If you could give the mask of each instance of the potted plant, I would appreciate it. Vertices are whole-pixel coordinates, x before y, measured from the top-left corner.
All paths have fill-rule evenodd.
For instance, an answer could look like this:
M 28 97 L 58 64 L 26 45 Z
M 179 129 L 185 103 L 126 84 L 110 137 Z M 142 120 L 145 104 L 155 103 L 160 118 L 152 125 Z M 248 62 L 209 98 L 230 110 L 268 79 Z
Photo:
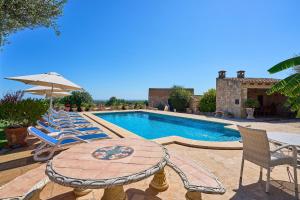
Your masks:
M 247 119 L 255 119 L 254 114 L 255 108 L 259 107 L 259 102 L 257 100 L 253 99 L 247 99 L 245 102 L 245 106 L 247 114 Z
M 24 99 L 26 100 L 21 100 L 17 102 L 4 102 L 0 103 L 0 120 L 4 122 L 5 126 L 4 130 L 9 147 L 13 147 L 17 145 L 25 146 L 26 144 L 27 131 L 27 127 L 35 124 L 35 123 L 41 116 L 43 114 L 47 111 L 48 105 L 45 101 L 41 100 L 29 99 Z

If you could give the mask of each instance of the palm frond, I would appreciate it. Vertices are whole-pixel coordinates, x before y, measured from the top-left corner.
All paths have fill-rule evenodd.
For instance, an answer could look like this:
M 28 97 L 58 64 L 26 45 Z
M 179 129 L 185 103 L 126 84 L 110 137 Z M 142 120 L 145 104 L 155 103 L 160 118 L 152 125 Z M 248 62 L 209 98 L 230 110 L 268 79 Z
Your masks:
M 298 57 L 294 57 L 281 62 L 272 67 L 267 71 L 272 74 L 289 68 L 300 65 L 300 56 L 296 56 Z
M 278 92 L 287 95 L 288 92 L 293 90 L 296 86 L 300 84 L 300 74 L 296 73 L 280 81 L 274 85 L 273 84 L 272 88 L 267 91 L 267 94 L 271 94 L 275 92 Z
M 288 96 L 290 96 L 292 91 L 297 88 L 300 84 L 300 74 L 297 73 L 293 75 L 293 76 L 287 83 L 284 87 L 282 93 Z
M 296 97 L 300 95 L 300 85 L 299 85 L 292 90 L 294 91 L 291 91 L 290 96 L 292 97 Z

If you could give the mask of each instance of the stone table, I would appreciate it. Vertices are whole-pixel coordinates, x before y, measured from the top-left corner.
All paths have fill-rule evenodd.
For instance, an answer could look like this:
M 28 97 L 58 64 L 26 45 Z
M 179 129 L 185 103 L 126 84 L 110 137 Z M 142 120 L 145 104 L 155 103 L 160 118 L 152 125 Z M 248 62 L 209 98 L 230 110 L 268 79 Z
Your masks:
M 154 176 L 149 186 L 159 191 L 163 191 L 168 188 L 168 184 L 166 180 L 164 169 L 166 162 L 169 157 L 166 149 L 162 146 L 152 141 L 140 139 L 107 139 L 88 143 L 84 143 L 76 145 L 56 156 L 48 162 L 46 169 L 46 173 L 52 181 L 61 185 L 74 188 L 74 192 L 76 196 L 82 196 L 87 194 L 93 189 L 104 189 L 104 194 L 101 200 L 107 200 L 111 199 L 118 200 L 128 199 L 124 190 L 123 185 L 129 184 L 135 182 L 145 179 L 154 174 Z

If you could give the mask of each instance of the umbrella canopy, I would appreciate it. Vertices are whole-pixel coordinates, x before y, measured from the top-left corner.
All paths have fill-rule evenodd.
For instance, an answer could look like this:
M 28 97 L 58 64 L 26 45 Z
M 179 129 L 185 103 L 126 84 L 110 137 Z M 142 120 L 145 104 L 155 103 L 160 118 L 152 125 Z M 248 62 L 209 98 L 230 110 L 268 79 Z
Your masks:
M 54 88 L 59 88 L 63 90 L 70 91 L 74 90 L 78 90 L 82 89 L 80 86 L 64 78 L 64 77 L 57 73 L 53 72 L 47 72 L 49 73 L 30 75 L 26 76 L 8 77 L 6 79 L 18 81 L 22 82 L 26 84 L 44 86 Z
M 24 90 L 24 92 L 33 94 L 38 95 L 45 95 L 47 97 L 60 97 L 69 96 L 72 94 L 70 93 L 65 91 L 59 88 L 55 88 L 42 86 L 37 86 Z
M 55 97 L 60 97 L 69 96 L 72 94 L 68 92 L 52 92 L 52 94 L 49 90 L 49 93 L 37 92 L 28 92 L 35 95 L 44 95 L 48 98 Z
M 50 91 L 55 92 L 65 92 L 65 90 L 58 88 L 53 88 L 52 90 L 52 87 L 40 86 L 37 86 L 24 90 L 24 92 L 33 93 L 37 93 L 46 94 L 52 92 Z

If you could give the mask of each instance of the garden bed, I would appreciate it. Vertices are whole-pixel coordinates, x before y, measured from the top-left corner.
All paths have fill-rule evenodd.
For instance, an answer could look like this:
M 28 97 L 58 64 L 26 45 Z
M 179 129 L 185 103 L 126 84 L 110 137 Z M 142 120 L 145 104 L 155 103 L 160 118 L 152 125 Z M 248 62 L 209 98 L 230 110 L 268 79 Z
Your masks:
M 4 124 L 0 122 L 0 149 L 4 147 L 7 143 L 7 142 L 4 131 Z

